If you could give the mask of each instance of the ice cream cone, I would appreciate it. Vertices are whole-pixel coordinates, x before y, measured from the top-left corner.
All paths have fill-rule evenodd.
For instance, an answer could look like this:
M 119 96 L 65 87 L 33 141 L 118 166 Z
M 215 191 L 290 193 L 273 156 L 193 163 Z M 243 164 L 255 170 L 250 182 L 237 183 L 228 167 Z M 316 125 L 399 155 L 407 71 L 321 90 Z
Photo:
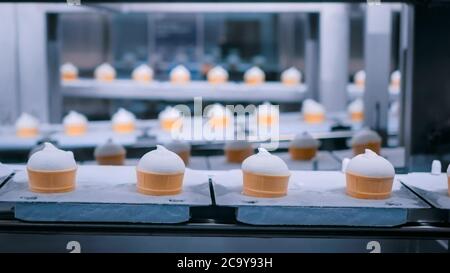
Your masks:
M 294 67 L 291 67 L 282 72 L 281 77 L 281 81 L 284 85 L 291 86 L 300 84 L 302 78 L 302 74 L 301 73 L 298 69 Z
M 70 136 L 79 136 L 85 134 L 87 130 L 87 126 L 83 124 L 79 124 L 81 125 L 66 125 L 65 128 L 65 133 Z
M 317 150 L 318 149 L 314 147 L 310 148 L 303 148 L 293 147 L 289 147 L 289 152 L 292 160 L 310 160 L 314 158 L 316 154 Z
M 142 64 L 138 66 L 132 71 L 132 79 L 137 82 L 143 83 L 147 83 L 152 81 L 153 79 L 153 73 L 154 75 L 153 69 L 146 64 Z
M 268 175 L 256 174 L 248 172 L 243 171 L 243 194 L 245 195 L 257 197 L 264 197 L 268 198 L 281 197 L 286 195 L 288 186 L 289 179 L 290 175 L 284 176 Z
M 135 129 L 135 124 L 132 122 L 128 122 L 130 123 L 119 123 L 113 124 L 113 130 L 118 133 L 129 133 L 134 131 Z
M 242 163 L 247 157 L 251 156 L 254 152 L 253 148 L 249 147 L 248 148 L 242 149 L 225 149 L 225 154 L 227 161 L 227 162 L 234 163 Z
M 77 79 L 78 77 L 78 70 L 76 66 L 75 66 L 71 63 L 64 63 L 60 68 L 60 75 L 62 80 L 65 81 L 72 81 Z
M 16 134 L 18 137 L 25 138 L 33 137 L 37 136 L 39 132 L 38 129 L 39 128 L 19 128 L 21 129 L 17 129 Z
M 362 112 L 353 112 L 349 115 L 351 116 L 351 120 L 355 122 L 358 122 L 363 121 L 364 117 L 364 113 Z
M 321 113 L 319 114 L 306 113 L 305 115 L 304 113 L 304 120 L 308 123 L 322 123 L 325 119 L 325 115 Z
M 366 177 L 357 175 L 347 172 L 346 175 L 346 183 L 347 187 L 346 190 L 347 194 L 353 197 L 363 199 L 385 199 L 390 197 L 392 189 L 393 181 L 393 177 L 381 178 Z
M 175 195 L 181 193 L 183 181 L 184 173 L 168 174 L 145 172 L 137 169 L 137 186 L 138 192 L 148 195 L 155 195 L 159 196 L 164 195 Z
M 43 193 L 56 193 L 69 192 L 75 189 L 76 169 L 57 171 L 43 171 L 33 170 L 27 167 L 27 171 L 29 180 L 29 189 L 34 192 Z
M 212 84 L 221 84 L 225 83 L 228 79 L 229 76 L 227 71 L 220 66 L 217 66 L 208 71 L 207 78 L 209 83 Z
M 179 118 L 173 119 L 165 118 L 167 119 L 162 119 L 160 123 L 163 130 L 165 131 L 169 131 L 169 132 L 173 130 L 174 129 L 178 129 L 182 127 L 182 120 Z
M 96 160 L 99 165 L 124 165 L 124 163 L 126 155 L 124 154 L 118 154 L 116 155 L 97 156 L 96 155 Z
M 362 154 L 364 153 L 366 149 L 370 149 L 371 150 L 379 155 L 381 150 L 381 143 L 379 142 L 369 142 L 371 143 L 361 144 L 354 144 L 352 147 L 354 156 L 355 155 Z

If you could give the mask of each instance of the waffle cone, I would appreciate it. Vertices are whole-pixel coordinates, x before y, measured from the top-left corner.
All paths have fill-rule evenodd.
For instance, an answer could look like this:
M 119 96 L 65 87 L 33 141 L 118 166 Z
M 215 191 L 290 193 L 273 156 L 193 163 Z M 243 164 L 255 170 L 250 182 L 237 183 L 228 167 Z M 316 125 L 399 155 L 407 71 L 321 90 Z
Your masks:
M 65 127 L 65 131 L 66 135 L 73 136 L 79 136 L 85 134 L 87 130 L 87 126 L 85 125 L 66 125 Z
M 76 168 L 71 170 L 53 171 L 41 171 L 33 170 L 27 167 L 27 171 L 29 180 L 29 189 L 34 192 L 43 193 L 56 193 L 69 192 L 75 190 Z
M 227 161 L 227 162 L 234 163 L 241 163 L 248 157 L 252 155 L 253 155 L 254 151 L 253 148 L 249 147 L 245 149 L 226 149 L 224 150 Z
M 175 119 L 162 119 L 160 122 L 160 124 L 163 130 L 166 131 L 170 132 L 171 131 L 174 129 L 178 129 L 182 127 L 182 120 L 179 118 Z
M 448 194 L 450 197 L 450 176 L 448 176 Z
M 317 148 L 314 147 L 310 148 L 303 148 L 293 147 L 289 147 L 289 152 L 292 160 L 310 160 L 314 158 L 316 156 Z
M 177 84 L 181 84 L 188 83 L 190 80 L 190 76 L 188 75 L 176 75 L 171 77 L 171 82 Z
M 264 83 L 264 79 L 260 77 L 249 77 L 245 79 L 245 83 L 249 85 L 258 85 Z
M 298 80 L 290 78 L 286 78 L 288 79 L 283 79 L 282 82 L 284 85 L 291 86 L 298 85 L 300 82 Z
M 96 160 L 99 165 L 124 165 L 126 154 L 118 154 L 116 155 L 100 156 L 96 156 Z
M 212 76 L 208 76 L 208 82 L 211 84 L 222 84 L 227 82 L 227 79 L 222 77 Z
M 351 120 L 355 122 L 358 122 L 363 121 L 364 117 L 364 113 L 362 112 L 352 112 L 350 115 Z
M 38 128 L 19 128 L 21 129 L 17 129 L 16 134 L 18 137 L 25 138 L 33 137 L 37 136 L 39 132 Z
M 181 193 L 183 181 L 184 173 L 169 174 L 165 174 L 146 172 L 137 169 L 137 188 L 138 192 L 148 195 L 155 195 L 159 196 L 166 195 L 175 195 Z
M 311 124 L 318 123 L 322 123 L 325 119 L 325 115 L 323 113 L 317 114 L 313 114 L 307 113 L 305 114 L 304 115 L 304 120 L 308 123 L 313 123 Z
M 346 190 L 347 194 L 353 197 L 363 199 L 385 199 L 390 197 L 392 189 L 393 181 L 393 177 L 381 178 L 366 177 L 357 175 L 347 172 L 346 175 L 346 183 L 347 187 Z
M 126 123 L 121 123 L 113 124 L 113 130 L 118 133 L 130 133 L 134 131 L 135 129 L 135 125 L 133 122 L 130 122 Z
M 110 82 L 115 80 L 115 76 L 112 74 L 104 74 L 106 75 L 102 75 L 98 76 L 97 80 L 100 81 L 106 82 Z
M 152 77 L 149 75 L 135 75 L 134 77 L 133 75 L 133 80 L 139 82 L 147 83 L 152 81 Z
M 365 153 L 366 148 L 371 150 L 379 155 L 381 150 L 381 143 L 379 142 L 372 142 L 370 143 L 353 145 L 352 148 L 354 156 Z
M 243 171 L 243 194 L 248 196 L 261 197 L 272 198 L 285 196 L 287 193 L 288 184 L 289 180 L 289 175 L 285 176 L 277 176 L 257 174 Z
M 61 77 L 63 81 L 72 81 L 77 79 L 77 74 L 75 73 L 71 73 L 65 72 L 67 73 L 63 73 Z

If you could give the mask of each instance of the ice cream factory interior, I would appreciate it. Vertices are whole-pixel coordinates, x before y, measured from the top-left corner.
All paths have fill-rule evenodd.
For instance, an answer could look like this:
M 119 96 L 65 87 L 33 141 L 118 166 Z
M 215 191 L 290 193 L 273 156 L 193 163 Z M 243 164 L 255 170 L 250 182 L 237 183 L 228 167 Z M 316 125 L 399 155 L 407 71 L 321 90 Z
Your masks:
M 69 241 L 74 241 L 85 252 L 448 252 L 450 232 L 450 27 L 450 5 L 444 3 L 422 6 L 409 1 L 394 3 L 295 2 L 196 3 L 97 3 L 68 1 L 63 3 L 0 3 L 0 48 L 0 252 L 70 252 Z

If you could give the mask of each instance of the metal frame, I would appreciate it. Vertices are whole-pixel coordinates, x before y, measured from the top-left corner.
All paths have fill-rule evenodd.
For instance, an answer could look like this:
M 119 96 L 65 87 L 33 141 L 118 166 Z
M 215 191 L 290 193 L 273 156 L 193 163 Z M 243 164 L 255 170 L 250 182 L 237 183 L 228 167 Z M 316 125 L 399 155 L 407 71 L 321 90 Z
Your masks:
M 58 68 L 45 65 L 47 61 L 44 54 L 34 54 L 38 52 L 46 52 L 46 40 L 45 15 L 50 13 L 85 12 L 147 12 L 151 13 L 158 12 L 203 12 L 207 13 L 226 12 L 232 13 L 245 12 L 257 13 L 262 12 L 292 13 L 299 12 L 323 14 L 327 12 L 328 4 L 320 3 L 242 3 L 183 3 L 183 9 L 179 9 L 179 3 L 157 3 L 107 4 L 80 6 L 70 6 L 63 4 L 16 4 L 17 12 L 27 16 L 18 16 L 18 25 L 23 27 L 23 33 L 19 31 L 19 44 L 29 44 L 28 40 L 33 41 L 34 47 L 30 48 L 22 46 L 19 50 L 20 65 L 30 67 L 20 72 L 20 77 L 24 82 L 22 89 L 21 98 L 26 97 L 26 101 L 21 101 L 20 111 L 32 112 L 38 116 L 44 121 L 48 121 L 52 116 L 52 121 L 59 120 L 56 109 L 50 114 L 47 109 L 56 107 L 52 103 L 48 104 L 48 96 L 53 97 L 55 93 L 53 89 L 57 87 L 55 83 L 42 82 L 49 74 L 58 73 Z M 317 88 L 321 90 L 319 94 L 311 94 L 314 98 L 323 97 L 327 101 L 326 97 L 333 97 L 329 104 L 330 110 L 343 110 L 345 106 L 345 100 L 335 103 L 333 102 L 337 96 L 335 90 L 340 90 L 339 86 L 334 85 L 339 82 L 344 82 L 344 75 L 336 75 L 332 72 L 317 79 L 311 79 L 309 69 L 323 71 L 333 56 L 345 55 L 341 59 L 346 63 L 345 45 L 339 49 L 335 49 L 330 45 L 325 49 L 323 38 L 330 34 L 323 33 L 329 28 L 319 23 L 321 35 L 319 39 L 308 40 L 306 59 L 308 67 L 306 73 L 313 91 Z M 319 86 L 318 82 L 333 82 L 328 89 L 323 85 Z M 389 4 L 394 10 L 400 10 L 400 4 Z M 39 70 L 37 74 L 34 67 L 48 67 L 47 71 Z M 325 50 L 331 50 L 336 53 L 326 54 Z M 33 28 L 30 28 L 30 20 L 34 20 Z M 314 33 L 308 37 L 314 39 Z M 342 32 L 338 34 L 333 36 L 342 36 Z M 27 26 L 29 33 L 26 32 L 25 25 Z M 341 29 L 346 29 L 345 23 Z M 314 48 L 319 48 L 316 54 Z M 320 59 L 320 66 L 316 67 L 318 63 Z M 342 90 L 342 97 L 346 96 Z M 342 70 L 342 63 L 340 66 L 339 70 Z M 334 80 L 326 78 L 331 76 Z M 33 101 L 31 105 L 28 101 Z
M 380 246 L 380 252 L 448 252 L 448 236 L 450 228 L 424 225 L 420 226 L 391 228 L 287 227 L 253 226 L 234 224 L 206 223 L 194 223 L 175 225 L 93 224 L 23 223 L 13 220 L 2 220 L 0 224 L 0 239 L 7 243 L 0 245 L 0 251 L 33 252 L 51 251 L 56 252 L 69 252 L 66 246 L 71 240 L 80 243 L 82 252 L 112 252 L 116 251 L 137 252 L 320 252 L 356 252 L 367 253 L 374 250 L 369 246 L 374 242 Z
M 347 99 L 346 89 L 348 70 L 349 34 L 350 27 L 349 12 L 347 4 L 335 4 L 333 3 L 323 8 L 320 17 L 320 53 L 319 62 L 320 76 L 319 95 L 321 102 L 328 111 L 340 111 L 345 110 Z
M 320 76 L 320 67 L 319 63 L 320 57 L 320 13 L 309 13 L 307 19 L 306 37 L 305 48 L 305 67 L 307 68 L 305 72 L 306 81 L 309 91 L 308 93 L 313 99 L 318 100 L 319 98 Z
M 2 64 L 0 72 L 0 81 L 2 84 L 2 88 L 0 88 L 0 125 L 12 123 L 19 114 L 20 107 L 19 98 L 20 98 L 19 87 L 20 82 L 18 78 L 18 67 L 16 61 L 18 57 L 17 40 L 16 8 L 14 4 L 6 4 L 2 3 L 0 6 L 0 17 L 2 18 L 2 22 L 0 25 L 0 33 L 3 33 L 0 37 L 0 44 L 2 45 L 2 49 L 0 52 L 0 59 L 2 60 Z
M 283 3 L 279 4 L 261 3 L 257 4 L 251 3 L 239 3 L 238 5 L 227 3 L 218 4 L 214 3 L 189 3 L 183 5 L 183 9 L 179 9 L 179 4 L 138 4 L 90 5 L 82 10 L 78 9 L 79 12 L 91 12 L 95 10 L 102 12 L 140 12 L 157 13 L 155 12 L 180 13 L 198 12 L 207 13 L 226 12 L 235 13 L 250 12 L 255 13 L 274 12 L 278 12 L 282 13 L 287 12 L 291 13 L 298 12 L 313 12 L 317 14 L 324 6 L 324 4 L 311 4 Z M 308 56 L 307 65 L 317 71 L 308 72 L 308 82 L 317 88 L 319 84 L 317 61 L 320 55 L 319 48 L 318 34 L 313 32 L 319 32 L 317 19 L 313 16 L 308 19 L 310 43 L 304 56 Z M 60 6 L 50 6 L 44 8 L 47 14 L 54 13 L 71 12 L 70 8 L 64 8 Z M 62 116 L 62 111 L 56 107 L 51 108 L 56 110 L 51 113 L 52 121 L 58 121 Z M 50 83 L 51 88 L 49 94 L 62 93 L 58 90 L 65 90 L 55 83 Z M 48 66 L 49 74 L 58 74 L 57 67 Z M 296 96 L 286 100 L 290 102 L 292 98 L 296 101 L 300 102 L 303 96 Z M 63 92 L 62 95 L 76 96 L 76 92 Z M 201 54 L 204 49 L 199 49 L 196 54 Z M 142 96 L 138 98 L 151 99 L 152 96 L 148 97 Z M 151 26 L 149 29 L 149 39 L 152 34 Z M 217 99 L 221 96 L 212 96 L 212 99 Z M 316 72 L 316 77 L 311 76 L 312 72 Z M 201 27 L 200 20 L 197 20 L 197 24 Z M 204 37 L 197 37 L 200 42 Z M 149 44 L 150 49 L 155 45 Z M 251 101 L 264 101 L 260 99 Z M 53 103 L 59 100 L 53 99 Z M 232 98 L 229 100 L 236 100 L 236 98 Z M 105 98 L 111 98 L 109 95 Z M 54 54 L 49 51 L 49 54 Z M 310 19 L 315 18 L 316 20 Z
M 403 6 L 401 17 L 401 41 L 400 39 L 401 46 L 400 63 L 403 74 L 401 85 L 400 108 L 400 116 L 401 114 L 399 129 L 399 138 L 401 143 L 405 148 L 405 161 L 408 166 L 411 161 L 411 135 L 407 132 L 411 132 L 412 120 L 412 102 L 411 104 L 412 96 L 413 63 L 412 61 L 414 49 L 413 39 L 414 35 L 414 8 L 411 6 Z
M 376 6 L 367 5 L 366 9 L 365 36 L 365 60 L 366 82 L 364 96 L 365 115 L 364 122 L 365 125 L 379 132 L 385 142 L 387 141 L 387 131 L 389 104 L 389 87 L 390 67 L 391 53 L 392 11 L 390 7 L 386 5 Z M 383 20 L 378 19 L 383 17 Z

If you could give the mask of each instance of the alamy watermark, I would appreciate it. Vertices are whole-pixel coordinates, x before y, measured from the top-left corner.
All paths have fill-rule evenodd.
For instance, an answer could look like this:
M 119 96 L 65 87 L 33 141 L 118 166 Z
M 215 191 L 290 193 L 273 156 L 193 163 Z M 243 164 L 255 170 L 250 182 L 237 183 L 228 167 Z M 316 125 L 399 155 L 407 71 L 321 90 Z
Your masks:
M 240 104 L 234 105 L 225 105 L 225 110 L 217 116 L 210 116 L 209 114 L 213 109 L 213 105 L 209 105 L 203 108 L 203 102 L 201 97 L 194 97 L 194 105 L 192 110 L 188 105 L 180 104 L 174 106 L 182 115 L 182 126 L 173 126 L 170 132 L 172 139 L 191 141 L 203 141 L 212 142 L 217 141 L 221 142 L 246 140 L 253 142 L 260 142 L 261 146 L 269 150 L 274 150 L 278 148 L 280 131 L 279 130 L 279 105 L 270 105 L 270 110 L 261 111 L 257 106 L 252 104 L 244 106 Z M 273 122 L 267 124 L 259 122 L 258 118 L 261 114 L 268 115 Z M 211 125 L 211 119 L 217 118 L 226 120 L 222 126 L 215 126 Z

